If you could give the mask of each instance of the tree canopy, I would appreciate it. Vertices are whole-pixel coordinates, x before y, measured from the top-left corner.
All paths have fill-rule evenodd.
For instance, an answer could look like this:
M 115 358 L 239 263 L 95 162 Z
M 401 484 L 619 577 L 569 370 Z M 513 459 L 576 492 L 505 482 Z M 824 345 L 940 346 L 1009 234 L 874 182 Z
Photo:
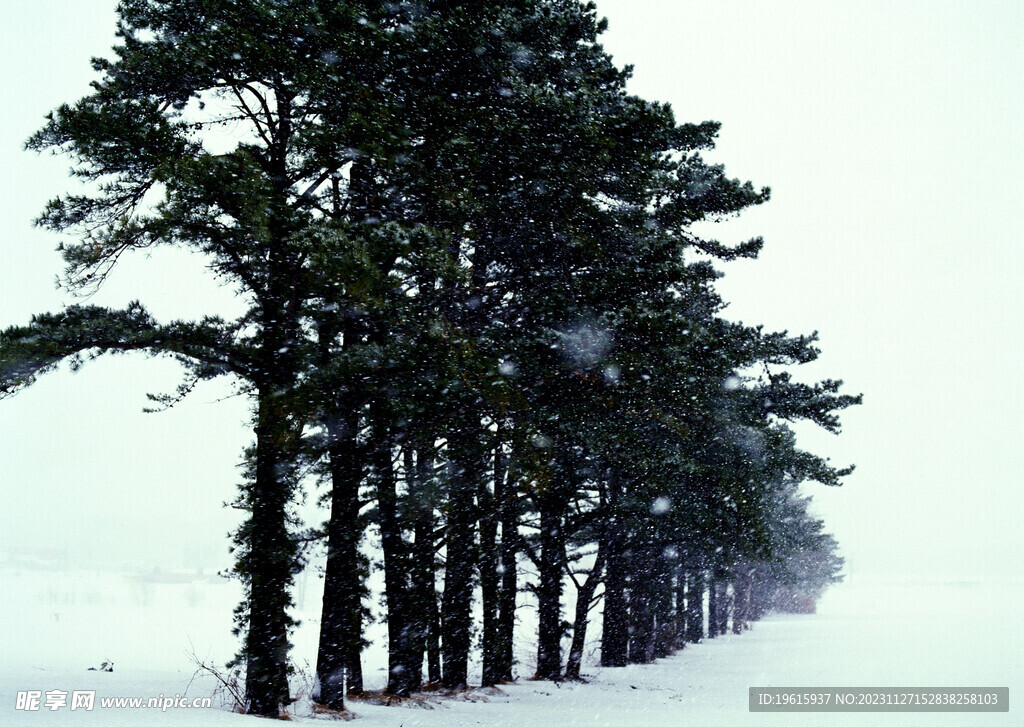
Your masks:
M 360 691 L 365 566 L 360 545 L 369 518 L 380 527 L 389 629 L 390 691 L 404 695 L 420 687 L 425 656 L 430 678 L 454 689 L 467 685 L 474 587 L 481 589 L 485 683 L 512 678 L 511 640 L 519 558 L 535 561 L 540 622 L 537 676 L 561 677 L 562 593 L 575 554 L 596 548 L 587 598 L 604 582 L 604 663 L 654 658 L 658 630 L 684 613 L 685 592 L 698 572 L 746 584 L 763 562 L 777 580 L 825 583 L 836 575 L 834 544 L 804 509 L 794 487 L 807 479 L 834 486 L 848 472 L 798 448 L 784 422 L 803 419 L 837 433 L 838 412 L 861 399 L 840 393 L 840 381 L 800 384 L 787 369 L 817 358 L 816 337 L 773 333 L 726 321 L 715 286 L 718 262 L 757 255 L 760 238 L 732 246 L 698 235 L 693 227 L 768 201 L 769 191 L 731 178 L 701 155 L 714 147 L 718 123 L 678 124 L 670 107 L 628 94 L 629 70 L 618 69 L 598 41 L 604 27 L 593 4 L 569 0 L 521 0 L 502 4 L 251 0 L 121 0 L 114 59 L 94 59 L 93 94 L 55 110 L 26 146 L 67 156 L 87 191 L 54 198 L 38 223 L 63 235 L 64 283 L 77 292 L 99 286 L 124 254 L 162 244 L 192 249 L 246 304 L 240 317 L 158 323 L 138 301 L 121 310 L 76 305 L 0 332 L 0 383 L 11 394 L 64 361 L 132 351 L 176 357 L 187 372 L 177 397 L 201 380 L 230 374 L 252 401 L 253 441 L 237 504 L 249 514 L 235 536 L 237 570 L 247 594 L 237 613 L 248 712 L 275 717 L 286 702 L 292 577 L 303 567 L 305 531 L 291 508 L 301 472 L 311 469 L 325 482 L 327 568 L 317 672 L 320 702 L 341 709 L 345 690 Z M 627 558 L 648 566 L 626 574 Z

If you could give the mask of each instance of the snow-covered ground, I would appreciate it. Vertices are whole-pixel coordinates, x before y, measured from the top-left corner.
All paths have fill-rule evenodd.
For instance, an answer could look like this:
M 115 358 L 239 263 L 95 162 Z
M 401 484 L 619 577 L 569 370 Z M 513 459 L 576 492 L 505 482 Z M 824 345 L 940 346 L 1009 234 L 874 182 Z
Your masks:
M 452 700 L 426 698 L 401 707 L 354 702 L 350 706 L 365 727 L 557 724 L 561 727 L 580 725 L 913 725 L 1023 725 L 1024 647 L 1019 612 L 1024 583 L 858 577 L 828 592 L 814 616 L 772 615 L 738 637 L 730 635 L 690 647 L 655 664 L 614 670 L 585 666 L 588 684 L 560 684 L 522 680 L 518 683 Z M 238 596 L 236 586 L 214 576 L 162 573 L 135 574 L 50 570 L 8 563 L 0 572 L 0 726 L 47 725 L 117 726 L 252 724 L 254 719 L 231 713 L 219 700 L 209 709 L 103 709 L 98 701 L 104 697 L 206 697 L 214 687 L 209 679 L 192 680 L 194 669 L 186 652 L 221 664 L 231 655 L 230 614 Z M 1010 713 L 969 714 L 769 714 L 748 712 L 748 688 L 754 686 L 803 687 L 882 687 L 887 686 L 1010 687 Z M 298 584 L 297 599 L 304 624 L 296 634 L 294 656 L 300 667 L 315 658 L 318 583 L 313 575 Z M 17 710 L 17 692 L 96 690 L 95 709 Z M 366 660 L 369 686 L 383 685 L 385 659 L 378 624 Z M 531 665 L 526 633 L 521 645 L 522 673 L 528 675 Z M 312 722 L 307 701 L 295 705 L 295 720 Z M 114 661 L 114 673 L 87 670 L 106 659 Z M 297 676 L 296 694 L 308 688 L 308 677 Z

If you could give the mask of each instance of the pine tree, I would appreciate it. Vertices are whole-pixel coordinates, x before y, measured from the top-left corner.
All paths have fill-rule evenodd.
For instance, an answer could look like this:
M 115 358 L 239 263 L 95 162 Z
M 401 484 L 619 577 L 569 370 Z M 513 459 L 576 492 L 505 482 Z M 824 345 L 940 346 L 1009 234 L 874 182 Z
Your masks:
M 74 174 L 92 185 L 90 191 L 54 199 L 40 217 L 40 225 L 79 237 L 61 248 L 67 264 L 65 283 L 76 291 L 99 285 L 123 253 L 163 244 L 182 246 L 204 256 L 213 271 L 242 296 L 249 309 L 239 320 L 156 325 L 139 305 L 120 311 L 75 308 L 5 333 L 6 374 L 24 379 L 60 358 L 90 351 L 141 349 L 183 357 L 193 379 L 233 373 L 252 397 L 255 441 L 239 502 L 251 513 L 237 534 L 238 571 L 248 590 L 238 615 L 245 636 L 240 656 L 246 667 L 246 709 L 273 717 L 288 699 L 287 672 L 289 584 L 299 562 L 288 511 L 295 483 L 294 460 L 302 431 L 315 415 L 302 388 L 315 348 L 310 338 L 309 300 L 324 287 L 309 266 L 312 256 L 332 257 L 322 246 L 346 244 L 344 236 L 319 234 L 336 181 L 345 179 L 363 152 L 391 143 L 384 88 L 389 23 L 398 18 L 367 17 L 368 8 L 330 2 L 124 0 L 120 5 L 115 60 L 94 59 L 93 66 L 100 75 L 90 96 L 54 111 L 28 147 L 68 154 L 74 161 Z M 51 339 L 45 345 L 30 340 L 41 331 Z M 227 137 L 221 131 L 229 127 L 241 136 Z

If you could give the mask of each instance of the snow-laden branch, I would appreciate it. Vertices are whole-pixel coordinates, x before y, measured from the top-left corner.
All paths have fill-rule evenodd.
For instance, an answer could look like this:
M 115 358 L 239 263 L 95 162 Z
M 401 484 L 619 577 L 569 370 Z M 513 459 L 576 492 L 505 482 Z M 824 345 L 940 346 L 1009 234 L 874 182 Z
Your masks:
M 244 378 L 251 378 L 252 364 L 248 352 L 234 340 L 233 330 L 219 318 L 208 317 L 196 322 L 174 321 L 167 324 L 158 324 L 140 303 L 134 302 L 121 311 L 94 306 L 70 306 L 62 312 L 35 315 L 27 326 L 12 327 L 0 332 L 0 398 L 11 395 L 32 384 L 39 375 L 53 370 L 61 361 L 69 360 L 75 368 L 82 364 L 84 355 L 92 359 L 101 354 L 143 351 L 151 355 L 171 355 L 177 357 L 202 379 L 233 372 Z

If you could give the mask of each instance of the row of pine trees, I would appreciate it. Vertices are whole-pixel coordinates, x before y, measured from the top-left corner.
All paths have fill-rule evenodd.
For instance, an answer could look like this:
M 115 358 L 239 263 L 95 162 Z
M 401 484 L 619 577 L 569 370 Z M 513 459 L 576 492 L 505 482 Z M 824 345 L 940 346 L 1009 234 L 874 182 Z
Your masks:
M 388 692 L 403 696 L 432 683 L 456 690 L 479 680 L 469 672 L 470 651 L 479 647 L 485 686 L 513 678 L 516 607 L 529 589 L 538 606 L 537 678 L 579 677 L 589 616 L 602 603 L 601 661 L 609 667 L 650 660 L 723 630 L 730 610 L 735 631 L 771 608 L 776 591 L 805 606 L 837 574 L 842 560 L 797 488 L 808 479 L 834 486 L 848 472 L 798 448 L 787 421 L 805 420 L 838 432 L 838 412 L 860 399 L 839 393 L 840 381 L 800 383 L 788 367 L 816 359 L 815 337 L 773 333 L 725 320 L 715 285 L 718 261 L 757 256 L 761 240 L 725 245 L 700 232 L 768 198 L 768 191 L 731 178 L 701 155 L 715 146 L 717 123 L 677 124 L 670 108 L 626 93 L 629 70 L 617 68 L 598 42 L 605 25 L 593 4 L 571 0 L 514 0 L 502 3 L 317 0 L 121 0 L 114 55 L 92 61 L 97 74 L 91 95 L 53 111 L 27 147 L 67 155 L 83 190 L 53 199 L 37 222 L 63 235 L 64 285 L 79 294 L 98 287 L 124 254 L 165 244 L 192 250 L 245 303 L 243 315 L 160 322 L 137 301 L 120 310 L 76 304 L 0 333 L 2 391 L 12 394 L 64 360 L 135 351 L 179 359 L 186 375 L 171 404 L 203 380 L 228 376 L 251 401 L 253 439 L 237 501 L 247 518 L 234 535 L 235 573 L 246 586 L 237 614 L 247 711 L 275 717 L 287 701 L 293 577 L 306 565 L 312 540 L 327 551 L 317 672 L 320 703 L 341 710 L 346 692 L 361 692 L 370 527 L 381 549 L 389 658 Z M 301 523 L 295 514 L 298 491 L 312 478 L 323 486 L 324 527 Z M 575 589 L 575 614 L 565 614 L 566 588 Z

